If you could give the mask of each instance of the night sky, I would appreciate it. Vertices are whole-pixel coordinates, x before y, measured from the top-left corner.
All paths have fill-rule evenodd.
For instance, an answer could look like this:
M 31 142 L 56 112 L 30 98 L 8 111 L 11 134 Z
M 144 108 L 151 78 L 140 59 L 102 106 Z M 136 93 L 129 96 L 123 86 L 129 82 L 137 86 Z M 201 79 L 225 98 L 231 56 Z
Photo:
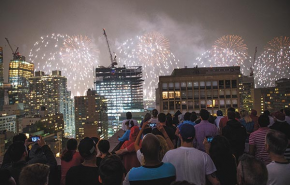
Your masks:
M 253 55 L 255 46 L 258 46 L 258 54 L 262 52 L 263 48 L 268 41 L 277 36 L 290 36 L 290 1 L 260 1 L 262 0 L 224 1 L 170 0 L 106 0 L 2 0 L 0 3 L 0 46 L 4 47 L 4 55 L 5 79 L 7 80 L 7 72 L 9 60 L 12 58 L 11 52 L 4 38 L 8 37 L 13 47 L 20 47 L 20 53 L 28 58 L 29 52 L 34 43 L 42 36 L 53 33 L 76 35 L 82 34 L 91 37 L 100 51 L 100 64 L 104 65 L 109 64 L 108 52 L 103 35 L 102 28 L 106 28 L 112 46 L 112 50 L 116 50 L 117 46 L 125 40 L 150 31 L 157 31 L 161 33 L 170 40 L 170 49 L 181 62 L 190 67 L 193 60 L 203 52 L 209 49 L 218 38 L 224 35 L 231 34 L 242 36 L 249 49 L 248 52 Z

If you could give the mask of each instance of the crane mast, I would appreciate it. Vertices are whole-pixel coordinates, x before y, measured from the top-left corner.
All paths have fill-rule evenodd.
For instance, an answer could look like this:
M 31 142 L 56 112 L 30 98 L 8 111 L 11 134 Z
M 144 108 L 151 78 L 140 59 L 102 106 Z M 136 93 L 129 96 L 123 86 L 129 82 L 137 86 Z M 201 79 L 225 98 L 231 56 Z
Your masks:
M 253 76 L 253 68 L 256 58 L 257 51 L 257 47 L 255 47 L 255 50 L 253 63 L 251 67 L 250 68 L 250 72 L 251 70 L 250 75 L 251 76 Z
M 17 48 L 14 52 L 13 49 L 8 39 L 9 38 L 5 38 L 5 39 L 7 42 L 12 52 L 13 58 L 13 60 L 16 60 L 17 58 L 17 52 L 19 48 L 17 46 Z
M 110 56 L 111 64 L 112 69 L 114 66 L 115 65 L 117 65 L 116 59 L 116 55 L 114 58 L 113 60 L 113 58 L 110 47 L 107 35 L 105 29 L 103 29 L 104 33 L 103 33 L 106 39 L 107 44 Z

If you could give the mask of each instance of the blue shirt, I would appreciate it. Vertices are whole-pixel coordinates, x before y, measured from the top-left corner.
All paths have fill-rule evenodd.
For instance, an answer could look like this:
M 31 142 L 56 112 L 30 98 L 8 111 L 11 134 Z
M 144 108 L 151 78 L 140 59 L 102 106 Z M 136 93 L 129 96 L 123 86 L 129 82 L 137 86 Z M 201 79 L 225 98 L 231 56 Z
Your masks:
M 188 120 L 183 121 L 180 125 L 179 123 L 178 127 L 180 131 L 181 125 L 185 124 L 189 124 L 193 126 L 194 126 L 197 124 L 193 122 Z
M 129 140 L 130 133 L 130 129 L 126 131 L 121 138 L 118 138 L 119 141 L 122 142 Z

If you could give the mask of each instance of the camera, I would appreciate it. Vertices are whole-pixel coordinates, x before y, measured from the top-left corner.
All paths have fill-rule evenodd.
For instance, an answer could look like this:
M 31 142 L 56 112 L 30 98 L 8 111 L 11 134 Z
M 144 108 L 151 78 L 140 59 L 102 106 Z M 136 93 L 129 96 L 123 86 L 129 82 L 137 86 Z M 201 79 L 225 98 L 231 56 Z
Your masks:
M 211 143 L 213 139 L 213 137 L 211 136 L 206 136 L 207 140 L 207 142 Z
M 40 138 L 39 136 L 32 136 L 31 139 L 32 142 L 36 142 L 41 139 Z
M 156 123 L 150 123 L 149 126 L 153 128 L 154 127 L 156 127 Z

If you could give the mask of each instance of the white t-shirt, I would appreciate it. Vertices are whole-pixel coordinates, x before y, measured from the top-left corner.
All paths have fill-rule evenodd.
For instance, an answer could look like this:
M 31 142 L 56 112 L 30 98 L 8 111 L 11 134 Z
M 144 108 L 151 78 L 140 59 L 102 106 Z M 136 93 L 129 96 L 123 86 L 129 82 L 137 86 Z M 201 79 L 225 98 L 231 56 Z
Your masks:
M 133 119 L 132 119 L 127 119 L 123 121 L 122 124 L 122 130 L 127 131 L 127 128 L 125 124 L 127 121 L 131 121 L 132 120 L 134 122 L 134 126 L 139 126 L 137 121 Z M 130 123 L 129 124 L 130 126 Z
M 268 181 L 267 185 L 286 185 L 290 183 L 290 174 L 289 176 L 290 168 L 290 163 L 278 163 L 274 161 L 273 161 L 267 165 L 268 175 Z
M 163 162 L 168 162 L 174 165 L 176 169 L 176 181 L 181 181 L 185 180 L 191 183 L 197 184 L 200 185 L 205 185 L 206 183 L 206 178 L 205 180 L 206 175 L 210 175 L 216 171 L 216 168 L 212 160 L 209 155 L 204 152 L 203 152 L 192 147 L 179 147 L 179 148 L 168 151 L 165 155 L 162 161 Z
M 223 118 L 223 116 L 217 116 L 216 120 L 215 118 L 215 123 L 217 127 L 218 129 L 219 127 L 219 123 L 221 118 Z

